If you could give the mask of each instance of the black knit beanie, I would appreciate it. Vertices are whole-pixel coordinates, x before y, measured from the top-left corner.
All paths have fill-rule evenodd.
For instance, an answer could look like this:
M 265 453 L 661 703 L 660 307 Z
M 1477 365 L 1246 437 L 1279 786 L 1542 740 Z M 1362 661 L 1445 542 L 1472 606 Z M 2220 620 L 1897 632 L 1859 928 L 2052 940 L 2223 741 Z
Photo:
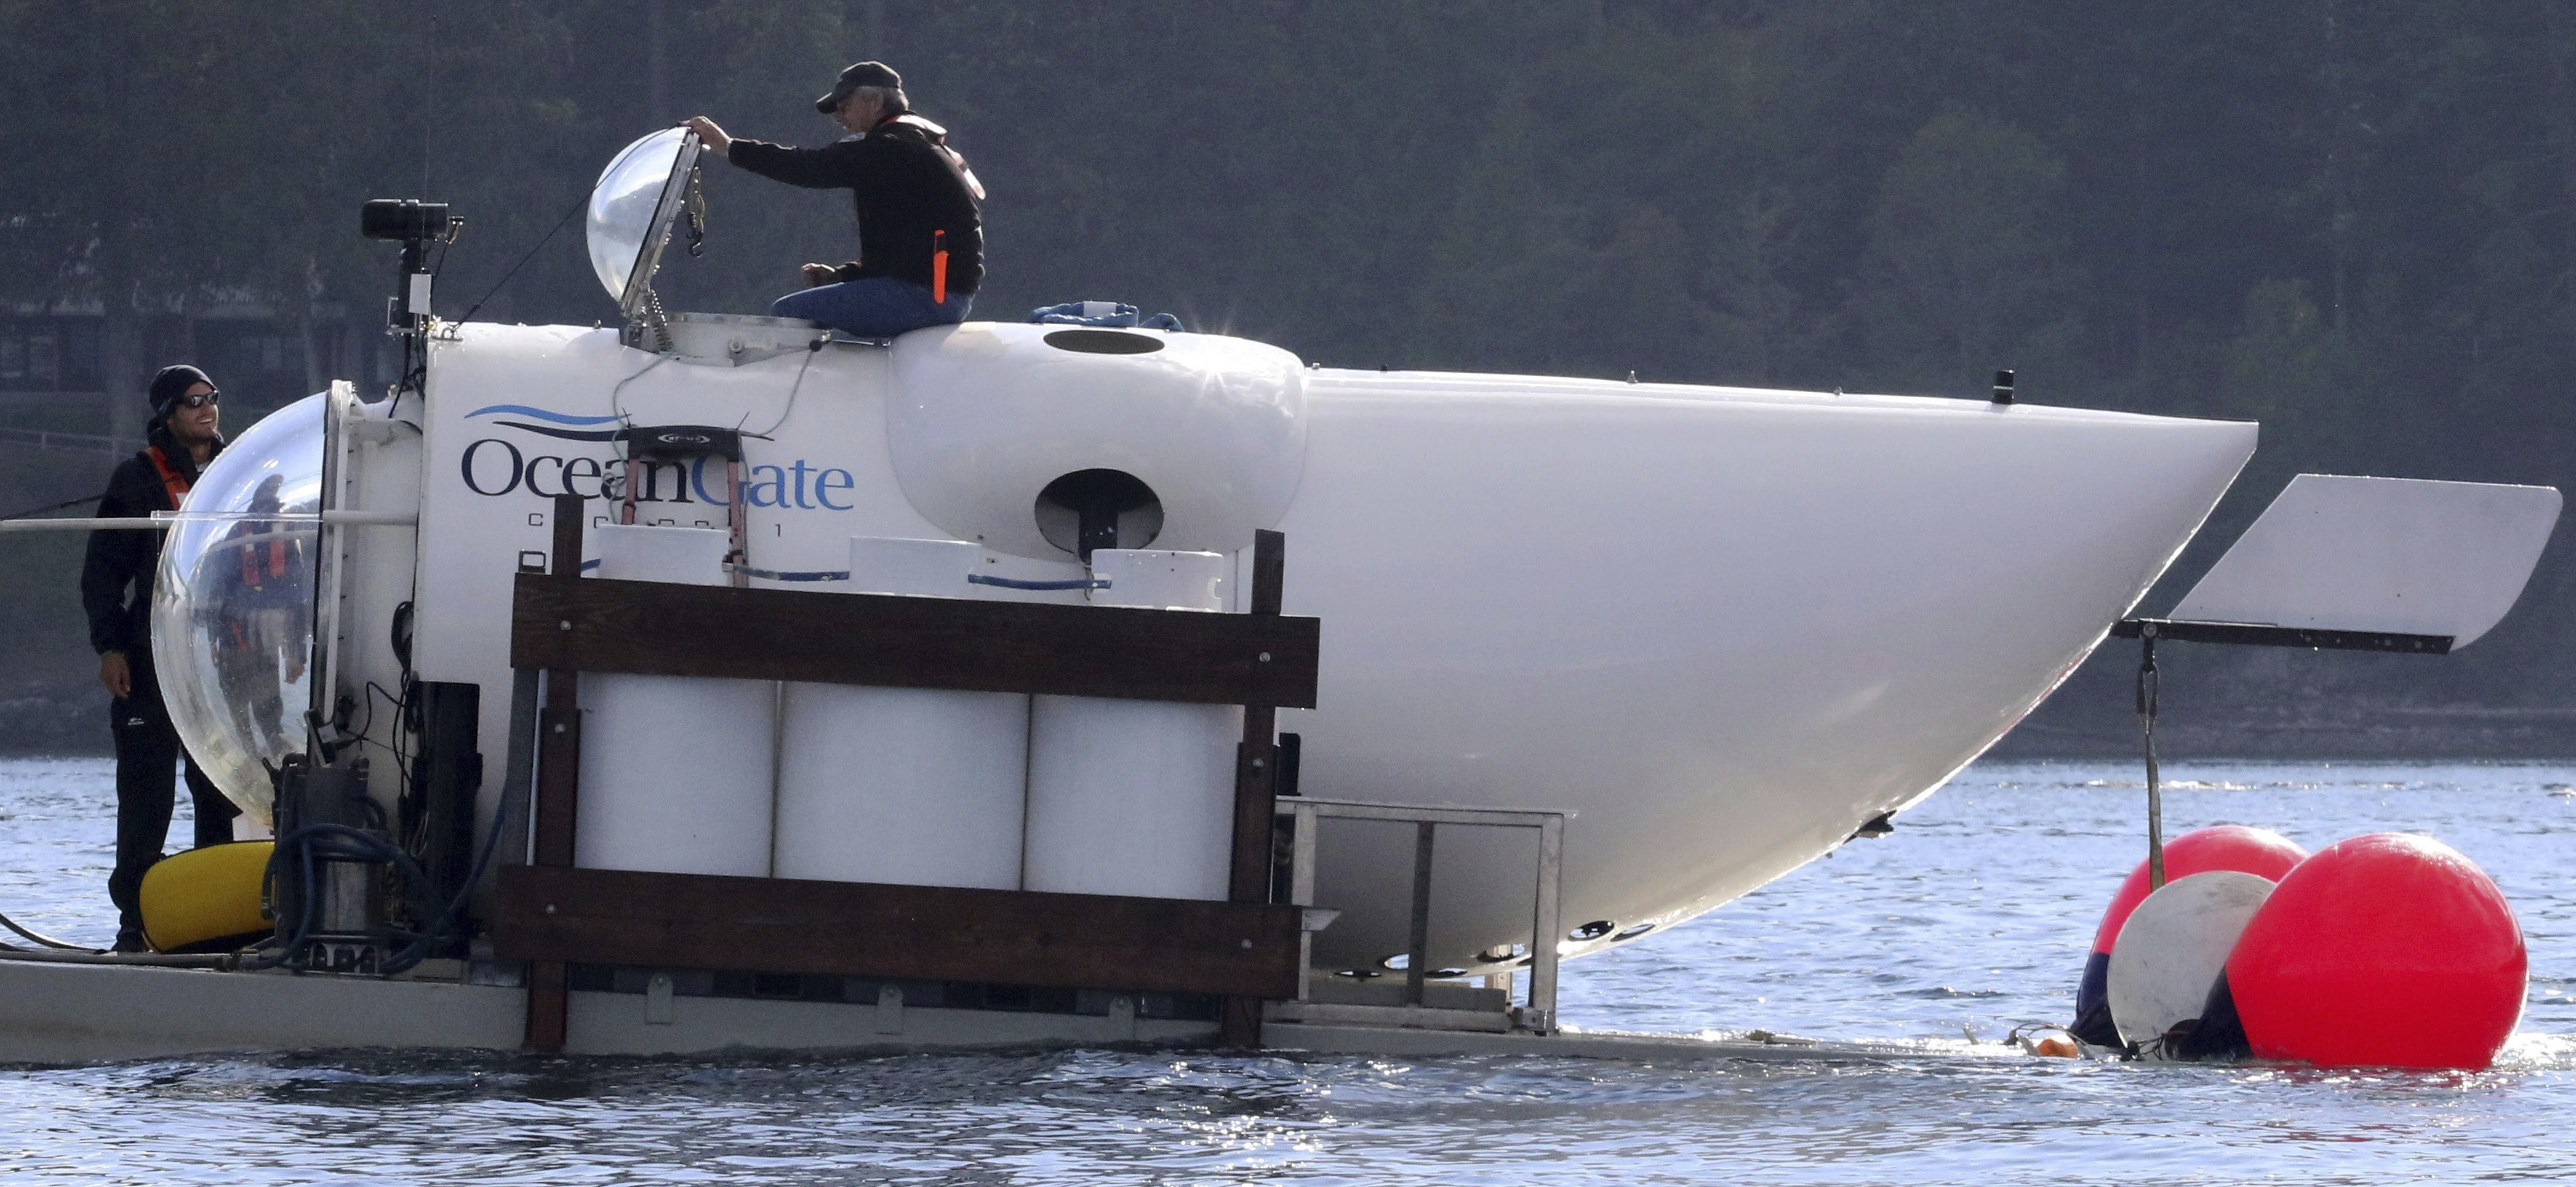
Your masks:
M 213 382 L 202 370 L 190 365 L 181 364 L 166 367 L 157 373 L 148 389 L 155 421 L 165 419 L 189 388 L 200 382 L 214 388 Z

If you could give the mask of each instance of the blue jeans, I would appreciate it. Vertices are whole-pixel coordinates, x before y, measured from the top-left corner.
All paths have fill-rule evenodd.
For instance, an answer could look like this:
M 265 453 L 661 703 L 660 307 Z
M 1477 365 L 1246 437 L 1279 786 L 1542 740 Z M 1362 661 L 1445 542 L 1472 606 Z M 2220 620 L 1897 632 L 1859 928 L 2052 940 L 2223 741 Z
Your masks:
M 772 316 L 810 320 L 857 337 L 889 338 L 913 329 L 963 322 L 971 309 L 972 295 L 951 291 L 945 304 L 932 301 L 929 287 L 894 277 L 873 277 L 805 289 L 778 299 L 772 307 Z

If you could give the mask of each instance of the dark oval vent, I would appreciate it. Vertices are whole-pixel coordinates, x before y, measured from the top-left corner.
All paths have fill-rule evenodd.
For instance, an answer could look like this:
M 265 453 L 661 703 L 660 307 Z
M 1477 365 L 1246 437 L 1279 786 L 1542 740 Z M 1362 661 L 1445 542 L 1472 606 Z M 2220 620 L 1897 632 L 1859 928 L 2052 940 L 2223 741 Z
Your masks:
M 1149 335 L 1098 329 L 1065 329 L 1046 334 L 1042 340 L 1049 346 L 1064 350 L 1085 353 L 1124 355 L 1151 353 L 1163 349 L 1162 339 Z

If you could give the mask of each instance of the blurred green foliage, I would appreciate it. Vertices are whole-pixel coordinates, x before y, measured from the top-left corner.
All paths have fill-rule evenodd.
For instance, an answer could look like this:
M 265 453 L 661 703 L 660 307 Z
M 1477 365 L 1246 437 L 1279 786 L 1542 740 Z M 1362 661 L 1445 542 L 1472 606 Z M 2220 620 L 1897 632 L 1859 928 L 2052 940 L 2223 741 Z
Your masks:
M 378 303 L 392 282 L 391 248 L 355 236 L 357 203 L 386 195 L 449 201 L 471 224 L 441 268 L 441 311 L 460 313 L 564 216 L 618 145 L 697 112 L 743 135 L 814 144 L 835 133 L 809 104 L 848 60 L 887 59 L 991 187 L 986 317 L 1071 298 L 1120 299 L 1337 365 L 1503 370 L 1978 396 L 1998 366 L 2018 369 L 2024 400 L 2265 420 L 2266 449 L 2219 517 L 2218 545 L 2299 469 L 2561 484 L 2573 477 L 2566 379 L 2576 340 L 2576 11 L 2562 0 L 2178 0 L 2146 7 L 2086 0 L 1239 0 L 1233 3 L 812 0 L 278 0 L 191 3 L 0 1 L 0 99 L 13 147 L 0 157 L 0 299 L 163 303 L 224 288 L 277 303 Z M 708 256 L 665 269 L 673 307 L 762 312 L 804 259 L 846 259 L 855 244 L 844 199 L 772 185 L 713 163 Z M 2576 654 L 2576 560 L 2552 554 L 2523 610 L 2476 652 L 2411 671 L 2408 695 L 2562 704 L 2560 672 Z M 589 274 L 576 220 L 491 299 L 482 317 L 584 323 L 615 315 Z

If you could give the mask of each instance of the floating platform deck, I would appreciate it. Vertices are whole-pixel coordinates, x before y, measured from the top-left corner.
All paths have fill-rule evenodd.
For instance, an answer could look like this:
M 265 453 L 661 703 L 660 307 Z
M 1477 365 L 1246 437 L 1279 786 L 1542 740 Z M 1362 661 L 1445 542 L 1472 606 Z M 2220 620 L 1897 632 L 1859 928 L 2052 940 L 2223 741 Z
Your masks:
M 373 1049 L 516 1052 L 524 1045 L 528 995 L 521 986 L 471 983 L 476 970 L 457 962 L 431 962 L 416 974 L 394 979 L 321 973 L 259 972 L 0 959 L 0 1063 L 74 1065 L 221 1053 Z M 658 990 L 647 977 L 644 991 L 572 989 L 564 1054 L 633 1056 L 940 1051 L 1118 1046 L 1208 1047 L 1221 1041 L 1216 1018 L 1154 1017 L 1170 1008 L 1143 995 L 1107 995 L 1104 1001 L 1075 1000 L 1071 1011 L 1024 1008 L 1030 1003 L 985 1001 L 972 1008 L 912 1004 L 901 986 L 860 1003 L 681 992 L 667 978 Z M 1272 1021 L 1263 1028 L 1264 1051 L 1413 1058 L 1497 1055 L 1630 1060 L 1883 1061 L 1976 1056 L 1900 1045 L 1572 1031 L 1541 1034 Z M 1998 1045 L 1992 1057 L 2019 1057 Z

